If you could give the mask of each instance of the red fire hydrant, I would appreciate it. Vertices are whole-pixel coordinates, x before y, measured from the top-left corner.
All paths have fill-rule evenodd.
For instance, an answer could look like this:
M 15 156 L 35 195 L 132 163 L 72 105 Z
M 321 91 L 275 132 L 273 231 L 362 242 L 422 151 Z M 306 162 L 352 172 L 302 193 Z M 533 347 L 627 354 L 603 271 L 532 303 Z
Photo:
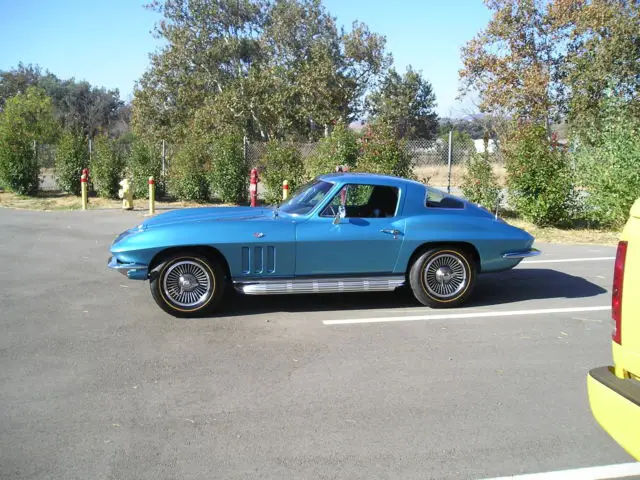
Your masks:
M 251 207 L 256 207 L 257 195 L 257 184 L 259 181 L 258 172 L 256 168 L 251 169 L 250 182 L 250 195 Z

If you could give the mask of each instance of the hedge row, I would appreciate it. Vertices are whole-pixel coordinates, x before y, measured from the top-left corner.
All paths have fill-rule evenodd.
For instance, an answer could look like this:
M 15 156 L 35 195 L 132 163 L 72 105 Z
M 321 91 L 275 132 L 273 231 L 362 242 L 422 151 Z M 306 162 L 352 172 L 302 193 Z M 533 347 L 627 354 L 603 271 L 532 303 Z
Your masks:
M 640 195 L 640 120 L 612 106 L 596 141 L 588 145 L 577 145 L 570 149 L 556 142 L 543 125 L 528 123 L 515 124 L 501 140 L 500 147 L 505 160 L 509 206 L 521 217 L 541 226 L 573 226 L 580 224 L 595 227 L 619 228 L 625 222 L 632 204 Z M 294 144 L 278 140 L 268 142 L 261 164 L 261 179 L 266 189 L 265 200 L 269 203 L 280 202 L 283 179 L 288 180 L 291 192 L 318 175 L 334 171 L 337 164 L 349 166 L 352 170 L 390 174 L 413 178 L 411 159 L 403 145 L 385 125 L 371 125 L 359 136 L 344 125 L 337 125 L 331 135 L 321 140 L 312 154 L 303 162 L 301 153 Z M 100 197 L 117 198 L 122 178 L 130 178 L 136 198 L 147 198 L 149 175 L 161 180 L 162 163 L 159 148 L 138 138 L 133 137 L 116 140 L 103 136 L 94 139 L 90 156 L 86 138 L 66 132 L 61 135 L 56 151 L 55 174 L 60 189 L 79 195 L 79 178 L 83 168 L 90 168 L 90 186 Z M 194 136 L 183 143 L 172 157 L 165 181 L 156 182 L 159 196 L 167 193 L 180 200 L 210 201 L 217 200 L 227 203 L 243 203 L 247 200 L 250 165 L 245 162 L 242 137 L 228 135 L 206 139 Z M 37 188 L 37 164 L 34 145 L 15 143 L 4 145 L 2 171 L 5 186 L 20 193 L 33 193 Z M 462 188 L 465 197 L 493 210 L 501 197 L 501 189 L 492 170 L 492 162 L 488 154 L 476 155 L 467 163 Z
M 343 165 L 355 170 L 392 174 L 412 177 L 411 160 L 404 147 L 393 135 L 393 131 L 381 125 L 369 127 L 361 138 L 343 124 L 337 124 L 329 136 L 321 140 L 312 154 L 303 161 L 302 154 L 295 144 L 286 141 L 274 140 L 268 142 L 260 162 L 260 178 L 265 188 L 264 201 L 271 204 L 281 202 L 283 181 L 287 179 L 291 193 L 320 174 L 334 172 L 337 165 Z M 169 175 L 169 191 L 173 196 L 185 200 L 206 201 L 214 199 L 237 203 L 245 201 L 248 190 L 249 170 L 254 166 L 244 163 L 242 152 L 242 138 L 228 136 L 211 140 L 196 137 L 188 139 L 180 148 L 172 160 Z
M 640 119 L 612 105 L 593 144 L 559 145 L 553 135 L 549 135 L 544 125 L 532 123 L 520 123 L 512 127 L 501 143 L 502 152 L 506 161 L 508 199 L 509 205 L 519 216 L 541 226 L 572 227 L 576 226 L 617 229 L 625 225 L 631 206 L 640 195 Z M 463 183 L 463 191 L 466 197 L 490 209 L 494 209 L 498 199 L 500 188 L 486 156 L 477 156 L 468 163 Z
M 89 168 L 89 186 L 91 191 L 102 197 L 117 199 L 121 181 L 126 177 L 130 180 L 135 198 L 148 198 L 148 177 L 153 176 L 159 180 L 161 173 L 161 158 L 159 150 L 140 139 L 130 138 L 115 140 L 105 136 L 94 137 L 90 155 L 88 138 L 66 131 L 61 137 L 56 149 L 54 173 L 58 187 L 65 192 L 80 195 L 80 176 L 84 168 Z M 159 194 L 163 194 L 163 184 L 159 182 L 157 188 Z

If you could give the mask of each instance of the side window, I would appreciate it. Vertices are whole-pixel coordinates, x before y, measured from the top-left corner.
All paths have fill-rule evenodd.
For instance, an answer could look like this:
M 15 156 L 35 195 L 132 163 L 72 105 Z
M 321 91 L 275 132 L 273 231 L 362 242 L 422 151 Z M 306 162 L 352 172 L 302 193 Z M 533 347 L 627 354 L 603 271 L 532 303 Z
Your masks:
M 321 214 L 321 216 L 335 216 L 338 212 L 340 206 L 344 204 L 345 208 L 346 217 L 351 218 L 370 218 L 391 217 L 395 216 L 398 202 L 399 193 L 398 188 L 389 186 L 358 184 L 350 184 L 344 186 L 333 198 Z
M 464 204 L 460 201 L 436 190 L 434 190 L 427 188 L 427 194 L 425 204 L 426 207 L 431 208 L 460 209 L 464 208 Z

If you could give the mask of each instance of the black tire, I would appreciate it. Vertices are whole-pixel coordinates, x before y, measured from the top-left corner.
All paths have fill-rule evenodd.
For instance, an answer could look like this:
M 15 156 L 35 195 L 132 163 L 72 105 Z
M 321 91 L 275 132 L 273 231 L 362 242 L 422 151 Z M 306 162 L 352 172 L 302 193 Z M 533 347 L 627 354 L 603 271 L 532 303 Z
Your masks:
M 221 265 L 216 261 L 200 254 L 184 251 L 164 258 L 152 271 L 150 277 L 150 288 L 152 296 L 160 308 L 171 315 L 182 318 L 197 317 L 211 313 L 220 305 L 224 295 L 226 284 L 225 272 Z
M 462 305 L 472 293 L 475 286 L 477 275 L 477 268 L 473 257 L 466 251 L 456 247 L 448 247 L 444 246 L 425 251 L 411 265 L 409 273 L 409 282 L 413 293 L 417 300 L 424 305 L 434 308 L 452 308 Z

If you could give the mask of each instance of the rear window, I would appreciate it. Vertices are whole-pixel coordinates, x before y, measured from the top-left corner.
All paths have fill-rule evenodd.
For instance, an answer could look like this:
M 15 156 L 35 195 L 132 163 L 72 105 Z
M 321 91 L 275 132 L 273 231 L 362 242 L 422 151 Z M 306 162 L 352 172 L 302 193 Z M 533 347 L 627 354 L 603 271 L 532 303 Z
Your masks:
M 437 208 L 460 209 L 464 208 L 464 204 L 459 200 L 450 196 L 443 192 L 431 188 L 427 188 L 427 193 L 426 197 L 425 206 L 429 208 Z

